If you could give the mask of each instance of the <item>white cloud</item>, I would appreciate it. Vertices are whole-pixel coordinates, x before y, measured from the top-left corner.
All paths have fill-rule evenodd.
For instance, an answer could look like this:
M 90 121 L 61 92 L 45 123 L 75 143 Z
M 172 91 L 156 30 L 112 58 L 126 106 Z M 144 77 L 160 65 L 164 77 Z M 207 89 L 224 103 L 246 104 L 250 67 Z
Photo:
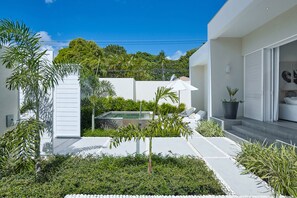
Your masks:
M 165 57 L 169 60 L 177 60 L 182 56 L 186 55 L 186 52 L 183 53 L 183 52 L 179 50 L 177 51 L 171 56 L 169 56 Z
M 50 4 L 54 2 L 56 0 L 45 0 L 46 5 L 47 4 Z
M 41 31 L 37 33 L 39 35 L 42 47 L 43 50 L 49 50 L 54 51 L 54 54 L 57 55 L 59 49 L 64 48 L 62 47 L 68 46 L 69 43 L 67 42 L 61 42 L 53 40 L 49 34 L 45 31 Z

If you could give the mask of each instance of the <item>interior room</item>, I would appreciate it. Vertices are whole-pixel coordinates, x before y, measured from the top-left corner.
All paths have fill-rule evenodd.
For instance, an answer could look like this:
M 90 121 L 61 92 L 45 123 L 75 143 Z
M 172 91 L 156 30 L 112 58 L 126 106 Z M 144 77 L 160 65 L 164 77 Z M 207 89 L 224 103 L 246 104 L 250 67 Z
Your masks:
M 280 47 L 279 62 L 279 119 L 288 121 L 297 122 L 297 41 L 292 42 Z

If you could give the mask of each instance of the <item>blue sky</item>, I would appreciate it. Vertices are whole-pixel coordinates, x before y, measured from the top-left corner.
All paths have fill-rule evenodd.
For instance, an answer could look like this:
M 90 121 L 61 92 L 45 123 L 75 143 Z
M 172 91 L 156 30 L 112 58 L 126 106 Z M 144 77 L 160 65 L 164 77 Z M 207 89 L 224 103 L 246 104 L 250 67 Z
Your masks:
M 199 46 L 203 41 L 207 40 L 207 24 L 215 14 L 227 0 L 120 0 L 7 0 L 1 2 L 0 17 L 24 22 L 34 31 L 40 33 L 49 48 L 59 49 L 67 45 L 71 39 L 80 37 L 89 40 L 95 40 L 102 48 L 109 43 L 123 45 L 129 53 L 134 53 L 138 51 L 142 51 L 157 54 L 163 49 L 168 57 L 175 58 L 189 50 Z

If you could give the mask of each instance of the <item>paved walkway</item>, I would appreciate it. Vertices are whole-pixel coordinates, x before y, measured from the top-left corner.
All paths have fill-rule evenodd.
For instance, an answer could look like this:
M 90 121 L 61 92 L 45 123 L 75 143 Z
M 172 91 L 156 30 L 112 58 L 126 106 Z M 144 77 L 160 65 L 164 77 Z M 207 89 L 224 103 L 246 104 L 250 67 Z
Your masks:
M 194 135 L 187 140 L 183 138 L 153 138 L 153 153 L 160 153 L 163 155 L 176 155 L 174 156 L 187 155 L 196 156 L 203 159 L 210 168 L 225 187 L 228 192 L 228 194 L 236 196 L 273 196 L 271 190 L 266 183 L 254 175 L 250 174 L 242 175 L 243 167 L 238 166 L 234 158 L 239 151 L 240 153 L 240 148 L 236 143 L 229 139 L 224 137 L 206 138 L 202 136 L 194 130 L 196 125 L 192 124 L 191 127 L 194 131 Z M 66 139 L 60 138 L 54 140 L 54 153 L 58 154 L 95 155 L 100 155 L 105 154 L 109 155 L 124 156 L 128 154 L 135 154 L 136 150 L 136 144 L 134 141 L 122 143 L 119 147 L 109 149 L 110 138 L 101 137 L 85 137 L 78 139 Z M 144 141 L 146 142 L 140 141 L 140 153 L 147 153 L 148 147 L 148 138 Z

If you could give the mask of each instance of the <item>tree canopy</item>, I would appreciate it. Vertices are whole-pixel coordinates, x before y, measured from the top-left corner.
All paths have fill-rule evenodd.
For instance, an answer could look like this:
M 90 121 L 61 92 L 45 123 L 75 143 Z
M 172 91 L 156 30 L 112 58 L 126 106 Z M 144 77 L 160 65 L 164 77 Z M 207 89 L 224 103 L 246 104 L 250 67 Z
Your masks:
M 102 77 L 129 78 L 133 78 L 137 80 L 163 80 L 161 79 L 169 80 L 172 75 L 181 76 L 189 76 L 189 58 L 196 50 L 195 48 L 187 52 L 185 56 L 183 56 L 178 60 L 168 60 L 163 50 L 157 56 L 146 52 L 137 52 L 134 54 L 128 54 L 124 47 L 117 45 L 109 45 L 104 48 L 100 47 L 93 41 L 88 41 L 82 38 L 78 38 L 71 41 L 68 47 L 61 49 L 55 59 L 58 62 L 67 62 L 79 64 L 82 66 L 83 70 L 94 71 L 99 67 L 99 76 Z

